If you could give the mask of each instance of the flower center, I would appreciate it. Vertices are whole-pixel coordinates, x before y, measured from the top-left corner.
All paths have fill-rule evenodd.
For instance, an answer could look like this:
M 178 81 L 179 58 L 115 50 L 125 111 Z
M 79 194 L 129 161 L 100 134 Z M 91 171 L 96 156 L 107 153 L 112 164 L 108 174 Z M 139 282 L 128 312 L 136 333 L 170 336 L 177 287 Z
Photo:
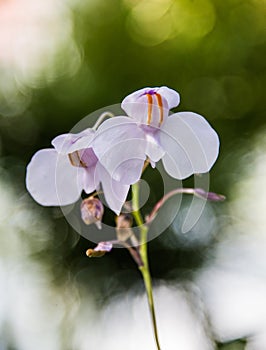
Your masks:
M 148 109 L 147 124 L 150 125 L 152 121 L 152 113 L 153 105 L 157 105 L 158 106 L 160 115 L 159 126 L 162 124 L 164 118 L 163 107 L 163 103 L 162 98 L 160 94 L 152 90 L 146 93 L 147 98 L 148 102 Z M 155 103 L 152 101 L 154 100 L 153 95 L 155 98 Z
M 82 161 L 79 151 L 75 151 L 75 152 L 68 154 L 69 159 L 71 164 L 72 165 L 76 167 L 80 167 L 87 168 L 87 165 Z
M 94 152 L 92 148 L 90 147 L 91 148 L 81 149 L 68 154 L 68 157 L 70 162 L 72 166 L 85 168 L 89 168 L 95 166 L 98 161 L 98 159 Z

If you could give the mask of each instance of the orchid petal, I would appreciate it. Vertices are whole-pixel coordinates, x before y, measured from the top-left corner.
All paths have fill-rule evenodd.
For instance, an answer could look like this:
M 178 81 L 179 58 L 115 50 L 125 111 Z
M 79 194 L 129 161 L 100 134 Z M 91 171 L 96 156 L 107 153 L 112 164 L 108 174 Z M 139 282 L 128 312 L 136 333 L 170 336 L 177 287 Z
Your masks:
M 112 250 L 113 246 L 114 245 L 110 242 L 100 242 L 94 249 L 94 251 L 98 251 L 109 252 Z
M 180 96 L 178 92 L 165 86 L 161 86 L 163 87 L 155 87 L 153 88 L 149 87 L 143 88 L 134 92 L 130 94 L 124 98 L 121 105 L 122 109 L 126 111 L 127 113 L 127 103 L 130 102 L 135 102 L 142 96 L 143 96 L 148 93 L 153 94 L 158 93 L 163 97 L 166 99 L 168 106 L 169 110 L 177 106 L 180 102 Z
M 180 102 L 180 97 L 179 93 L 174 90 L 169 88 L 165 86 L 163 86 L 159 88 L 157 92 L 166 99 L 166 100 L 168 104 L 168 108 L 171 109 L 178 106 Z
M 84 169 L 83 186 L 84 191 L 89 194 L 89 193 L 93 193 L 92 192 L 99 189 L 99 185 L 100 181 L 99 177 L 96 171 L 96 165 L 89 168 Z
M 105 168 L 99 163 L 97 163 L 97 168 L 98 176 L 100 177 L 105 198 L 107 203 L 111 210 L 112 210 L 118 215 L 120 214 L 122 207 L 126 200 L 130 185 L 124 185 L 118 182 L 113 179 Z
M 127 185 L 134 183 L 139 180 L 144 162 L 146 158 L 145 151 L 147 143 L 144 131 L 131 119 L 127 117 L 115 117 L 104 122 L 97 131 L 93 144 L 93 148 L 99 160 L 104 166 L 112 177 L 115 180 Z
M 73 203 L 78 200 L 82 190 L 82 181 L 80 180 L 83 174 L 84 169 L 72 167 L 67 156 L 58 154 L 55 149 L 44 149 L 37 152 L 32 158 L 27 168 L 26 183 L 27 189 L 35 200 L 38 203 L 45 206 L 52 206 L 67 205 Z
M 146 142 L 147 140 L 145 152 L 148 157 L 150 161 L 152 166 L 157 162 L 164 156 L 165 152 L 163 148 L 161 146 L 158 139 L 158 133 L 154 134 L 154 135 L 151 133 L 146 133 Z
M 98 162 L 98 159 L 96 155 L 95 154 L 94 150 L 92 148 L 88 148 L 86 149 L 82 149 L 78 151 L 79 157 L 80 155 L 80 160 L 85 167 L 89 168 L 96 165 L 95 164 Z
M 175 178 L 183 179 L 195 173 L 204 173 L 209 171 L 217 158 L 219 150 L 219 140 L 218 136 L 207 121 L 201 116 L 192 112 L 182 112 L 172 115 L 168 119 L 162 128 L 160 134 L 160 142 L 166 153 L 162 159 L 165 168 L 168 173 Z
M 64 134 L 60 135 L 53 139 L 51 143 L 55 148 L 58 153 L 63 154 L 67 154 L 72 153 L 78 150 L 88 148 L 90 145 L 93 139 L 94 135 L 94 131 L 91 129 L 87 129 L 77 134 L 68 133 L 70 134 Z

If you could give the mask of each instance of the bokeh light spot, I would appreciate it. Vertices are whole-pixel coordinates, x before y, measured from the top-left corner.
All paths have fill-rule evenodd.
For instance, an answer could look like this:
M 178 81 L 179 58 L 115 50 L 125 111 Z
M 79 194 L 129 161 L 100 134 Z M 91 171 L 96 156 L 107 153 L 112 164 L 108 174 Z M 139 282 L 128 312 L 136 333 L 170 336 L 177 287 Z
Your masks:
M 216 15 L 215 10 L 211 2 L 207 0 L 192 1 L 184 0 L 180 1 L 170 0 L 165 1 L 155 0 L 150 0 L 143 2 L 139 2 L 136 6 L 131 2 L 131 11 L 128 20 L 128 29 L 134 40 L 145 46 L 152 46 L 157 45 L 163 42 L 180 36 L 184 40 L 199 39 L 203 37 L 211 31 L 215 25 Z

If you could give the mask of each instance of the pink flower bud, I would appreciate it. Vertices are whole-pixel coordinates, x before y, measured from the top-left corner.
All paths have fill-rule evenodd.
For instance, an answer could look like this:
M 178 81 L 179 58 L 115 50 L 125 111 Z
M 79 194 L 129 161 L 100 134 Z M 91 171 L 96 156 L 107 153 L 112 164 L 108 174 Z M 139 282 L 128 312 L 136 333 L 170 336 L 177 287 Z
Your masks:
M 194 191 L 194 193 L 197 197 L 209 200 L 210 201 L 223 201 L 225 200 L 225 196 L 212 192 L 205 192 L 203 189 L 199 188 L 195 188 Z
M 101 223 L 103 214 L 104 212 L 104 208 L 102 203 L 99 199 L 92 196 L 88 198 L 83 200 L 81 204 L 81 217 L 85 224 L 89 225 L 94 223 L 97 227 L 99 229 L 103 228 L 102 227 Z

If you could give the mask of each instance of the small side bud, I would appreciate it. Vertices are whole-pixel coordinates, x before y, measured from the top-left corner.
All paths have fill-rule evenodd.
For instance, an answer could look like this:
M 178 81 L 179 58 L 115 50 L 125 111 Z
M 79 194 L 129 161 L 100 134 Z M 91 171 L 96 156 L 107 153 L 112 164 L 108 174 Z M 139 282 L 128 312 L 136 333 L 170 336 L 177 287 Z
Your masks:
M 101 221 L 102 223 L 102 217 L 104 212 L 104 208 L 102 203 L 99 199 L 92 196 L 88 198 L 83 200 L 80 207 L 81 211 L 81 215 L 83 222 L 87 225 L 93 224 L 93 223 L 97 226 L 98 230 L 102 228 Z
M 86 251 L 86 255 L 91 258 L 92 257 L 102 257 L 106 252 L 110 252 L 112 250 L 113 246 L 114 245 L 110 242 L 101 242 L 93 249 L 89 249 Z
M 206 199 L 210 201 L 224 201 L 226 197 L 220 194 L 219 194 L 212 192 L 206 192 L 202 189 L 200 188 L 196 188 L 195 190 L 194 188 L 194 193 L 197 197 Z

